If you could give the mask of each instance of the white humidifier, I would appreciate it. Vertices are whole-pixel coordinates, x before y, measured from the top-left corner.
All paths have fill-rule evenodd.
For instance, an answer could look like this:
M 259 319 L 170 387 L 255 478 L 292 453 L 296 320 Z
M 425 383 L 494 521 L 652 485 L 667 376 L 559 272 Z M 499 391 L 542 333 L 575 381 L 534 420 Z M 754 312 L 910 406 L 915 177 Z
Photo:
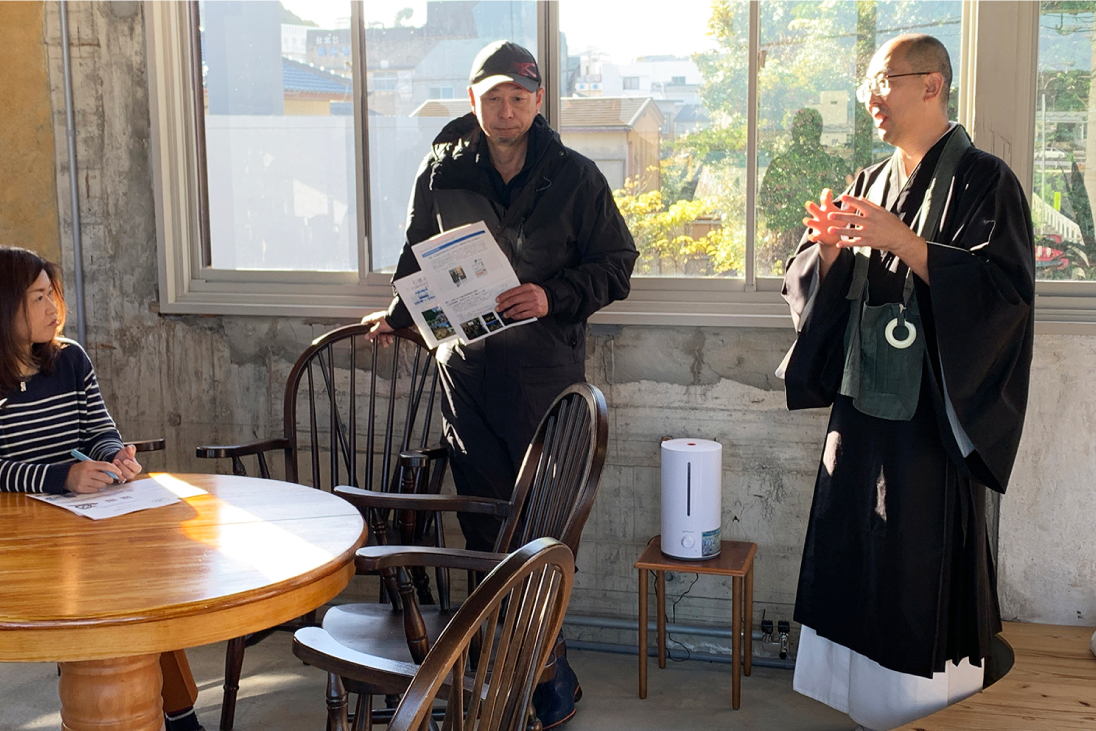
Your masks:
M 721 495 L 722 447 L 720 443 L 707 439 L 668 439 L 661 443 L 662 513 L 661 520 L 661 551 L 672 558 L 688 560 L 706 560 L 719 555 L 721 543 Z

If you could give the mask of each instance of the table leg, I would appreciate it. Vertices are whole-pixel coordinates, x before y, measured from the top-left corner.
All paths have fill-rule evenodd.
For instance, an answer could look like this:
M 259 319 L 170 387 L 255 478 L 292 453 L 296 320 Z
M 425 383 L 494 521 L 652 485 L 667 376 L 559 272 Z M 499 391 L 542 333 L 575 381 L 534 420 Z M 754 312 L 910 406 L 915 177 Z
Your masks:
M 158 653 L 124 658 L 60 663 L 61 673 L 59 688 L 63 731 L 164 731 L 164 721 L 161 696 L 162 678 Z
M 639 594 L 638 645 L 639 699 L 645 699 L 647 695 L 647 678 L 648 612 L 648 570 L 639 568 Z
M 742 634 L 742 618 L 743 578 L 735 576 L 733 580 L 732 597 L 732 708 L 736 710 L 740 708 L 741 682 Z
M 744 676 L 750 676 L 752 672 L 752 628 L 753 612 L 752 608 L 753 600 L 753 565 L 752 561 L 746 573 L 745 582 L 744 615 L 743 637 L 744 641 Z
M 666 615 L 665 600 L 666 596 L 665 581 L 665 571 L 656 571 L 657 630 L 658 648 L 658 666 L 663 670 L 666 666 Z

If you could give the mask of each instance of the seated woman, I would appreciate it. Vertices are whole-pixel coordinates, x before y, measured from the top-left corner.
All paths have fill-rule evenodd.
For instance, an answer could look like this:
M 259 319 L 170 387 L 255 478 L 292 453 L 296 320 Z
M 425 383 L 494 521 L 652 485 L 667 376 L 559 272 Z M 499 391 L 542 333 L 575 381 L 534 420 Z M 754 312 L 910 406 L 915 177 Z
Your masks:
M 71 492 L 82 493 L 96 492 L 114 482 L 111 472 L 128 481 L 141 472 L 133 446 L 124 446 L 102 399 L 92 366 L 81 346 L 58 337 L 64 321 L 65 309 L 57 268 L 26 249 L 0 247 L 0 440 L 0 491 L 51 493 Z M 70 453 L 75 448 L 92 458 L 80 463 Z
M 135 478 L 141 471 L 133 445 L 124 445 L 102 399 L 91 362 L 81 346 L 59 336 L 66 315 L 58 268 L 27 249 L 0 246 L 0 491 L 46 493 L 94 493 L 115 482 L 112 473 L 124 481 Z M 165 652 L 161 658 L 165 681 L 164 696 L 168 731 L 187 731 L 200 728 L 191 703 L 185 703 L 189 694 L 174 686 L 193 684 L 184 654 Z M 70 452 L 75 449 L 90 457 L 89 461 L 77 461 Z

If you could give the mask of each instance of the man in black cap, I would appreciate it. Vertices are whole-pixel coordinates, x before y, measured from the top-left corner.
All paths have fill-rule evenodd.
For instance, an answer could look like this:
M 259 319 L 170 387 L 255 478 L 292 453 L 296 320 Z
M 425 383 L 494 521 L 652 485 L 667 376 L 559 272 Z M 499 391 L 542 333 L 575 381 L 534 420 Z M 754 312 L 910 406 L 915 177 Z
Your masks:
M 490 44 L 476 55 L 468 87 L 472 112 L 450 122 L 436 138 L 418 173 L 409 208 L 405 245 L 393 279 L 403 278 L 419 269 L 410 247 L 444 230 L 483 220 L 514 268 L 521 285 L 499 295 L 496 310 L 508 319 L 538 318 L 536 322 L 509 329 L 470 345 L 441 346 L 437 353 L 445 393 L 442 414 L 455 487 L 460 494 L 509 499 L 526 450 L 540 420 L 556 396 L 569 385 L 584 381 L 586 319 L 601 308 L 627 296 L 637 251 L 608 184 L 594 162 L 563 146 L 557 134 L 539 113 L 544 93 L 536 57 L 518 44 L 502 41 Z M 571 718 L 578 684 L 563 657 L 554 679 L 539 686 L 534 701 L 545 729 Z M 501 522 L 492 516 L 460 515 L 460 521 L 468 549 L 492 550 Z M 361 322 L 375 324 L 371 337 L 384 337 L 397 328 L 413 326 L 412 318 L 397 295 L 388 310 L 367 315 Z
M 502 40 L 484 47 L 473 63 L 468 90 L 472 112 L 450 122 L 436 138 L 418 173 L 409 208 L 405 242 L 394 280 L 419 270 L 410 247 L 442 231 L 483 219 L 513 266 L 522 285 L 499 295 L 497 311 L 509 319 L 538 318 L 536 322 L 510 329 L 470 345 L 442 346 L 437 353 L 446 396 L 442 408 L 454 480 L 458 493 L 508 499 L 527 447 L 543 414 L 557 395 L 569 385 L 584 380 L 586 318 L 603 307 L 628 295 L 636 248 L 605 179 L 593 162 L 564 146 L 539 112 L 544 93 L 537 60 L 526 48 Z M 496 517 L 461 515 L 462 529 L 470 549 L 491 550 L 501 522 Z M 374 323 L 373 338 L 414 323 L 398 296 L 387 310 L 365 316 L 362 323 Z

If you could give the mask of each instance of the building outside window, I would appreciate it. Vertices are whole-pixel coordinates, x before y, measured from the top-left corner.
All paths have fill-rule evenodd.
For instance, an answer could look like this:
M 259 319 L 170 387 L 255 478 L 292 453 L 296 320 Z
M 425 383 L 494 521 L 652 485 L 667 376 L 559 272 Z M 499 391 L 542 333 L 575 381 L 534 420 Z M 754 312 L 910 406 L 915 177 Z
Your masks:
M 886 157 L 892 150 L 879 142 L 854 92 L 878 43 L 902 32 L 929 32 L 943 40 L 955 62 L 954 86 L 959 80 L 961 3 L 864 2 L 810 3 L 756 2 L 761 64 L 757 65 L 757 111 L 751 111 L 748 100 L 751 2 L 717 2 L 682 5 L 653 25 L 645 14 L 618 14 L 609 0 L 560 0 L 560 25 L 570 54 L 598 53 L 607 97 L 617 69 L 647 66 L 651 72 L 650 96 L 674 123 L 659 141 L 660 186 L 651 189 L 652 169 L 629 177 L 616 195 L 641 248 L 638 275 L 660 277 L 704 277 L 758 280 L 780 277 L 802 234 L 803 201 L 816 197 L 824 186 L 842 190 L 856 171 Z M 747 148 L 750 119 L 755 119 L 756 151 Z M 603 164 L 605 150 L 590 145 L 591 157 Z M 622 76 L 621 91 L 629 90 L 632 76 Z M 617 168 L 604 166 L 607 176 Z
M 1035 104 L 1035 172 L 1030 203 L 1037 242 L 1036 257 L 1037 277 L 1046 280 L 1096 280 L 1096 231 L 1093 224 L 1093 211 L 1096 206 L 1096 165 L 1087 166 L 1090 156 L 1096 162 L 1096 141 L 1090 137 L 1088 124 L 1096 110 L 1096 95 L 1091 94 L 1090 84 L 1096 40 L 1094 32 L 1096 3 L 1041 2 L 1040 7 L 1040 36 Z
M 371 83 L 370 87 L 372 91 L 391 91 L 396 89 L 398 77 L 395 71 L 376 71 L 371 74 Z
M 954 63 L 951 118 L 957 118 L 966 32 L 963 3 L 898 0 L 814 3 L 726 0 L 680 4 L 672 14 L 624 13 L 610 0 L 405 3 L 401 0 L 259 2 L 151 5 L 152 33 L 175 33 L 177 43 L 152 43 L 161 83 L 153 103 L 158 115 L 165 311 L 212 312 L 356 313 L 382 302 L 402 244 L 408 192 L 429 142 L 449 119 L 467 112 L 467 73 L 474 55 L 490 41 L 507 38 L 527 46 L 545 60 L 546 116 L 566 143 L 595 161 L 610 181 L 640 250 L 632 297 L 597 316 L 614 322 L 786 324 L 786 310 L 778 295 L 780 276 L 802 233 L 801 204 L 824 187 L 843 188 L 856 172 L 892 153 L 878 139 L 854 91 L 879 43 L 902 32 L 929 32 L 944 41 Z M 1094 15 L 1087 4 L 1043 3 L 1040 7 L 1032 206 L 1038 240 L 1038 277 L 1049 280 L 1088 280 L 1096 276 L 1096 239 L 1092 216 L 1096 174 L 1087 170 Z

